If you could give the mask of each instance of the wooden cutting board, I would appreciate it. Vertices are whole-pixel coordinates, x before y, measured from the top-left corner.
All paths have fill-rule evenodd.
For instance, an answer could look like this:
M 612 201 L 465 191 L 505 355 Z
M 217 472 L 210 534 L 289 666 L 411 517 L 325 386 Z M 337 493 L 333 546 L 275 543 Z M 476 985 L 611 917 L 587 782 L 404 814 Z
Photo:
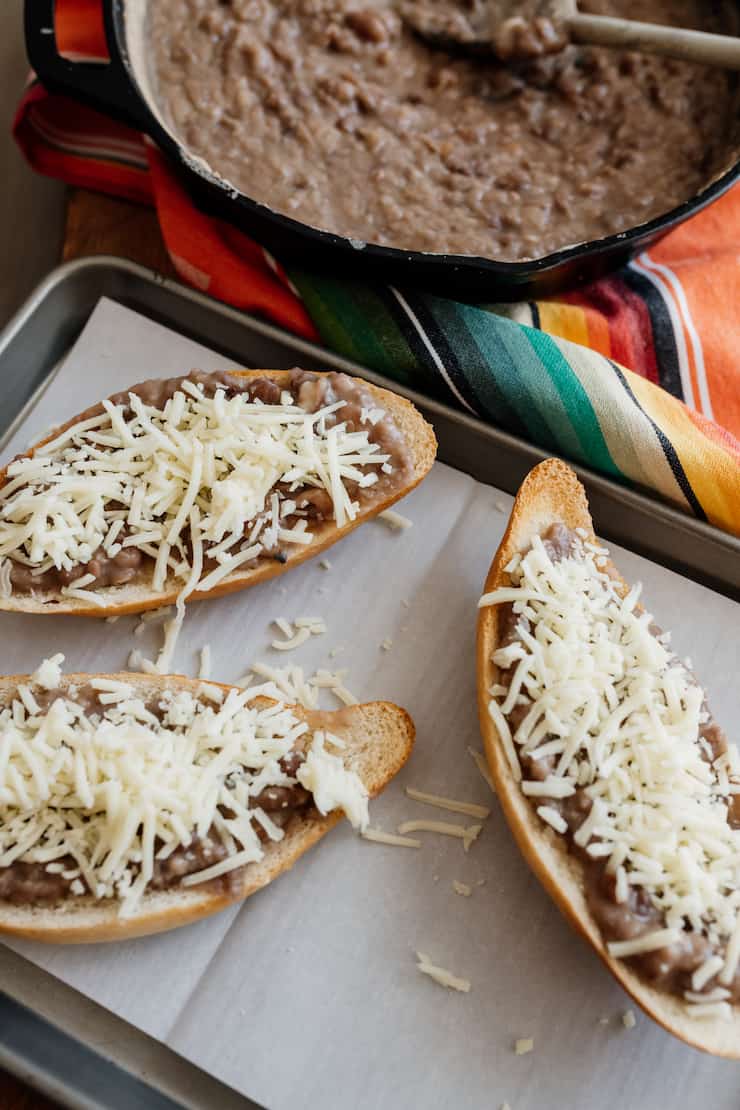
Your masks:
M 91 255 L 110 254 L 136 261 L 167 276 L 175 276 L 175 271 L 169 259 L 154 210 L 148 207 L 80 189 L 72 189 L 69 194 L 63 250 L 63 260 L 68 260 Z

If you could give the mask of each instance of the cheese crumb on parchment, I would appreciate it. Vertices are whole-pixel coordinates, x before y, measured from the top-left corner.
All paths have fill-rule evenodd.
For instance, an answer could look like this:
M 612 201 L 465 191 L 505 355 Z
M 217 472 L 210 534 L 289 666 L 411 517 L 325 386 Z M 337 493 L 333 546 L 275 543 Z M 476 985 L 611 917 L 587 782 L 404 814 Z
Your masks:
M 456 837 L 462 840 L 466 854 L 472 844 L 476 840 L 482 829 L 482 825 L 478 824 L 467 826 L 431 820 L 420 819 L 405 821 L 398 825 L 397 831 L 401 835 L 417 831 L 428 831 L 452 837 Z
M 404 531 L 409 529 L 413 526 L 413 522 L 409 518 L 398 512 L 391 509 L 387 509 L 378 515 L 376 519 L 396 531 Z
M 412 787 L 405 787 L 405 793 L 410 799 L 449 811 L 456 812 L 469 816 L 484 820 L 490 815 L 490 809 L 484 806 L 475 803 L 460 801 L 443 796 L 421 791 Z
M 323 635 L 327 631 L 325 621 L 319 617 L 298 617 L 292 623 L 283 618 L 276 618 L 273 622 L 282 634 L 284 638 L 272 640 L 271 644 L 272 650 L 287 651 L 293 650 L 301 646 L 309 640 L 311 636 Z
M 417 839 L 385 832 L 382 830 L 368 827 L 361 832 L 364 839 L 377 843 L 392 846 L 412 848 L 417 849 L 421 848 L 421 841 Z
M 521 1056 L 531 1053 L 534 1049 L 534 1039 L 530 1037 L 516 1039 L 514 1046 L 514 1051 L 517 1056 Z
M 441 986 L 453 990 L 467 994 L 471 988 L 470 980 L 456 976 L 446 969 L 438 966 L 433 963 L 430 957 L 420 952 L 416 952 L 417 968 L 421 973 L 426 975 Z

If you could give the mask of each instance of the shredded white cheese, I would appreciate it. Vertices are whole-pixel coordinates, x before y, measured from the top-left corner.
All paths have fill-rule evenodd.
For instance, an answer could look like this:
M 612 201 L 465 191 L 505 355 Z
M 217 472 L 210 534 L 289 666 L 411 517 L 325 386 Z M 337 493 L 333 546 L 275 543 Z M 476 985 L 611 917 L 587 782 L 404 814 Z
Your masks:
M 470 885 L 457 880 L 453 880 L 452 885 L 454 891 L 459 895 L 465 897 L 469 897 L 472 895 L 473 889 Z
M 464 851 L 468 851 L 470 846 L 477 838 L 482 828 L 481 825 L 464 826 L 450 823 L 423 819 L 406 821 L 400 824 L 397 831 L 401 835 L 417 831 L 428 831 L 452 837 L 457 837 L 463 841 Z
M 381 830 L 368 827 L 362 831 L 363 838 L 376 843 L 392 846 L 404 847 L 417 849 L 421 848 L 421 841 L 415 838 L 405 837 L 385 832 Z
M 309 413 L 284 393 L 280 404 L 264 404 L 241 393 L 228 399 L 223 388 L 206 397 L 202 386 L 186 379 L 160 410 L 130 392 L 127 407 L 104 400 L 100 414 L 74 424 L 32 455 L 11 461 L 0 494 L 0 597 L 7 596 L 9 582 L 8 557 L 41 572 L 54 568 L 68 570 L 87 564 L 101 546 L 111 558 L 125 546 L 139 549 L 152 559 L 151 588 L 162 591 L 166 582 L 179 584 L 178 611 L 156 665 L 162 673 L 168 668 L 184 614 L 183 604 L 195 590 L 209 591 L 241 567 L 282 548 L 297 550 L 313 541 L 299 502 L 292 496 L 307 486 L 328 493 L 339 526 L 356 518 L 360 505 L 347 494 L 347 481 L 368 488 L 391 459 L 364 431 L 349 431 L 341 419 L 342 400 Z M 85 575 L 62 589 L 61 594 L 103 607 L 118 587 L 95 588 L 93 575 Z M 287 525 L 282 506 L 291 507 L 295 524 Z
M 211 649 L 210 644 L 204 644 L 200 652 L 199 679 L 207 681 L 211 676 Z
M 424 792 L 412 787 L 405 787 L 405 794 L 413 800 L 440 808 L 445 810 L 459 813 L 484 820 L 490 815 L 490 809 L 475 803 L 460 801 L 430 793 Z
M 515 1041 L 514 1047 L 514 1051 L 517 1056 L 525 1055 L 531 1053 L 534 1048 L 534 1042 L 533 1038 L 528 1037 L 526 1038 L 520 1038 Z
M 346 688 L 345 679 L 347 672 L 346 668 L 336 672 L 320 669 L 313 675 L 307 677 L 300 666 L 274 667 L 260 661 L 252 665 L 251 670 L 235 684 L 241 687 L 249 688 L 253 696 L 260 694 L 303 706 L 310 709 L 318 708 L 320 691 L 325 690 L 329 693 L 342 705 L 357 705 L 359 700 Z M 255 678 L 261 678 L 267 681 L 255 686 Z
M 626 1030 L 634 1028 L 636 1024 L 636 1020 L 634 1012 L 631 1009 L 626 1011 L 622 1015 L 622 1024 Z
M 456 976 L 447 970 L 434 964 L 429 956 L 417 951 L 417 969 L 443 987 L 467 994 L 471 988 L 470 980 Z
M 32 676 L 32 682 L 48 690 L 53 690 L 59 687 L 61 680 L 61 666 L 65 658 L 63 654 L 58 653 L 53 656 L 43 661 Z
M 514 557 L 506 569 L 510 583 L 481 598 L 480 606 L 510 603 L 519 619 L 515 639 L 496 650 L 492 662 L 511 676 L 507 686 L 493 681 L 488 709 L 499 733 L 514 777 L 521 780 L 522 791 L 536 801 L 539 816 L 560 834 L 568 828 L 557 801 L 584 792 L 591 808 L 574 833 L 575 842 L 594 859 L 603 858 L 616 878 L 616 901 L 627 903 L 631 887 L 641 888 L 661 915 L 663 926 L 629 940 L 609 943 L 610 954 L 621 959 L 683 943 L 687 930 L 705 938 L 715 951 L 694 974 L 692 994 L 733 983 L 740 963 L 740 831 L 728 823 L 728 805 L 740 790 L 740 759 L 734 744 L 718 756 L 703 735 L 709 717 L 701 687 L 668 646 L 669 638 L 651 631 L 652 617 L 639 606 L 639 585 L 624 593 L 607 571 L 607 552 L 583 535 L 565 558 L 552 562 L 542 538 L 535 536 L 530 551 Z M 695 1016 L 724 1012 L 725 1000 L 699 1002 L 689 996 L 687 1011 Z M 514 707 L 519 709 L 513 734 L 509 724 Z M 539 765 L 536 776 L 525 771 L 533 761 Z
M 377 519 L 384 523 L 394 530 L 401 531 L 406 530 L 412 527 L 413 523 L 409 518 L 398 512 L 391 509 L 387 509 L 378 515 Z
M 0 558 L 0 598 L 9 598 L 12 596 L 11 567 L 10 559 Z
M 367 792 L 357 774 L 325 749 L 325 742 L 341 748 L 341 741 L 317 731 L 311 738 L 307 724 L 283 704 L 252 705 L 252 692 L 212 688 L 217 696 L 201 699 L 182 689 L 160 691 L 161 720 L 130 684 L 114 680 L 92 679 L 102 709 L 88 714 L 56 676 L 61 656 L 42 664 L 30 681 L 37 686 L 52 681 L 58 696 L 46 710 L 40 710 L 28 686 L 0 706 L 0 869 L 17 861 L 48 864 L 72 856 L 76 867 L 64 876 L 84 880 L 85 891 L 97 899 L 118 899 L 123 917 L 133 913 L 154 872 L 155 863 L 196 836 L 220 839 L 227 848 L 228 857 L 186 879 L 189 886 L 262 858 L 264 849 L 254 824 L 255 820 L 270 840 L 281 840 L 284 831 L 250 802 L 267 787 L 300 783 L 311 792 L 322 814 L 341 808 L 358 829 L 367 826 Z M 307 754 L 294 779 L 281 769 L 280 760 L 297 748 Z
M 309 752 L 297 772 L 298 781 L 313 794 L 314 803 L 321 814 L 327 814 L 339 808 L 345 813 L 354 827 L 364 831 L 368 826 L 368 793 L 358 775 L 346 768 L 340 757 L 327 753 L 324 743 L 337 740 L 321 731 L 316 731 Z

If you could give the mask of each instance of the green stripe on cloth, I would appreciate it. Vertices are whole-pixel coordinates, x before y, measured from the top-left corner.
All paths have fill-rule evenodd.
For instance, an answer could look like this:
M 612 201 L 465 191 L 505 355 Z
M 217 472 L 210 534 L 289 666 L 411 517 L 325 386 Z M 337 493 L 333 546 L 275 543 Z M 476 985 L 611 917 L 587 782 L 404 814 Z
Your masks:
M 473 308 L 468 308 L 466 314 L 469 324 L 484 357 L 484 363 L 472 382 L 477 392 L 487 377 L 493 376 L 508 401 L 517 412 L 532 438 L 543 446 L 560 448 L 563 452 L 579 446 L 569 424 L 553 418 L 537 396 L 537 389 L 544 388 L 553 393 L 547 369 L 518 326 Z
M 381 296 L 369 287 L 350 282 L 340 283 L 335 280 L 292 270 L 288 275 L 297 288 L 326 345 L 345 357 L 405 384 L 418 386 L 418 372 L 420 368 L 412 351 L 389 312 Z

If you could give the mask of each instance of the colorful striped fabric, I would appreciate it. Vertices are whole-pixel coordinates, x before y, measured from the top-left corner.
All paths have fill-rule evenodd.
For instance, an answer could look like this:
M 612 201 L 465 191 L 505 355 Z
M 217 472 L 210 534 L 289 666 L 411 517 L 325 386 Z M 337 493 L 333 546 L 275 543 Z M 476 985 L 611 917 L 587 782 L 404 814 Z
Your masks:
M 616 480 L 647 488 L 701 519 L 740 536 L 740 404 L 737 309 L 740 280 L 740 187 L 734 190 L 616 274 L 556 300 L 525 304 L 472 306 L 410 290 L 334 281 L 304 270 L 284 270 L 268 253 L 231 226 L 198 213 L 162 154 L 138 135 L 91 110 L 32 84 L 19 105 L 14 135 L 34 168 L 72 183 L 155 204 L 170 255 L 182 279 L 227 302 L 264 315 L 391 378 L 437 396 L 563 456 L 589 465 Z M 89 58 L 103 55 L 99 0 L 56 0 L 57 40 L 65 55 Z

